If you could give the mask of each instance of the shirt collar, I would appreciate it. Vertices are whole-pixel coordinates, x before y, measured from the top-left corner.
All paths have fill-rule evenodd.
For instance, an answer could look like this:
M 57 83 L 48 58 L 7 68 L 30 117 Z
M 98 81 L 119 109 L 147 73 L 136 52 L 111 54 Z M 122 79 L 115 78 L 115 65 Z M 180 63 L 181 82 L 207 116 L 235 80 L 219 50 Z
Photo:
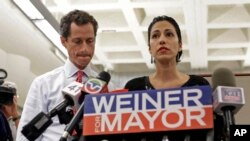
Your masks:
M 69 78 L 73 76 L 79 69 L 68 59 L 67 59 L 64 66 L 64 70 L 67 78 Z M 91 69 L 90 65 L 86 65 L 88 66 L 86 68 L 82 70 L 87 76 L 88 77 L 93 75 L 93 73 Z

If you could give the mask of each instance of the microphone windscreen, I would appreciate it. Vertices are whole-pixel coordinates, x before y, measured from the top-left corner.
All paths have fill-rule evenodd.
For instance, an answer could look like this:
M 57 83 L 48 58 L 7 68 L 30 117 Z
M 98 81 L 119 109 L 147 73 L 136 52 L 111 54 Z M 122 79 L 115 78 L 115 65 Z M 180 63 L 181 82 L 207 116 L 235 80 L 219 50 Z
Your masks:
M 97 78 L 106 82 L 106 83 L 110 83 L 109 82 L 111 78 L 110 74 L 108 72 L 104 71 L 103 71 L 99 73 L 97 77 Z
M 4 81 L 2 81 L 6 78 L 7 78 L 8 75 L 6 70 L 0 68 L 0 79 L 1 83 L 0 84 L 1 86 Z
M 230 70 L 226 68 L 218 68 L 220 69 L 216 69 L 212 75 L 212 79 L 213 89 L 216 89 L 216 87 L 221 86 L 228 86 L 235 87 L 236 85 L 236 81 L 234 75 L 231 70 Z

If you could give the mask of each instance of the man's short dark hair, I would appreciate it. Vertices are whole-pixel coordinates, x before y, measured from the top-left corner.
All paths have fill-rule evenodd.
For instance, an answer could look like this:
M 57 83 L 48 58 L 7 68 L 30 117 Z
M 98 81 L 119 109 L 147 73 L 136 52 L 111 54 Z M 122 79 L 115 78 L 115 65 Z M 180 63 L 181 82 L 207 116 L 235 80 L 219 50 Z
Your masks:
M 61 18 L 60 27 L 60 34 L 65 38 L 67 38 L 70 34 L 70 29 L 71 23 L 74 23 L 78 25 L 82 25 L 90 23 L 93 25 L 94 31 L 95 36 L 96 36 L 98 27 L 98 24 L 94 17 L 88 13 L 84 11 L 78 10 L 74 10 L 70 12 Z

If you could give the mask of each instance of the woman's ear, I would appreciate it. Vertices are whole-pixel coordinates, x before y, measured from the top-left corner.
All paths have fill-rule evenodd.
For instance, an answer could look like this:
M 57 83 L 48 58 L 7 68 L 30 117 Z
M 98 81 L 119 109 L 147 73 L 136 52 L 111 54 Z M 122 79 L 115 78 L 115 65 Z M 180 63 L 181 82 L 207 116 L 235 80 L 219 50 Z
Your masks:
M 179 47 L 178 51 L 181 51 L 182 49 L 182 43 L 179 43 Z

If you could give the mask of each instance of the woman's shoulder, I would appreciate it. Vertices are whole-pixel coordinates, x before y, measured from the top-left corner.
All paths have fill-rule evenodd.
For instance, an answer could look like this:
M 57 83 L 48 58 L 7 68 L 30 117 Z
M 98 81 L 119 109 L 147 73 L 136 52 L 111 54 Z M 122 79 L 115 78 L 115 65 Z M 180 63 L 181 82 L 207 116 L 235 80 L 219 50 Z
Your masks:
M 128 81 L 128 83 L 132 83 L 144 81 L 147 76 L 143 76 L 139 77 L 133 78 Z
M 201 76 L 197 75 L 189 75 L 190 77 L 186 84 L 185 85 L 185 86 L 189 86 L 202 85 L 210 85 L 208 81 L 208 80 Z
M 137 90 L 141 90 L 145 89 L 145 84 L 147 76 L 143 76 L 139 77 L 133 78 L 127 81 L 127 83 L 126 83 L 124 88 L 130 90 L 130 91 Z

